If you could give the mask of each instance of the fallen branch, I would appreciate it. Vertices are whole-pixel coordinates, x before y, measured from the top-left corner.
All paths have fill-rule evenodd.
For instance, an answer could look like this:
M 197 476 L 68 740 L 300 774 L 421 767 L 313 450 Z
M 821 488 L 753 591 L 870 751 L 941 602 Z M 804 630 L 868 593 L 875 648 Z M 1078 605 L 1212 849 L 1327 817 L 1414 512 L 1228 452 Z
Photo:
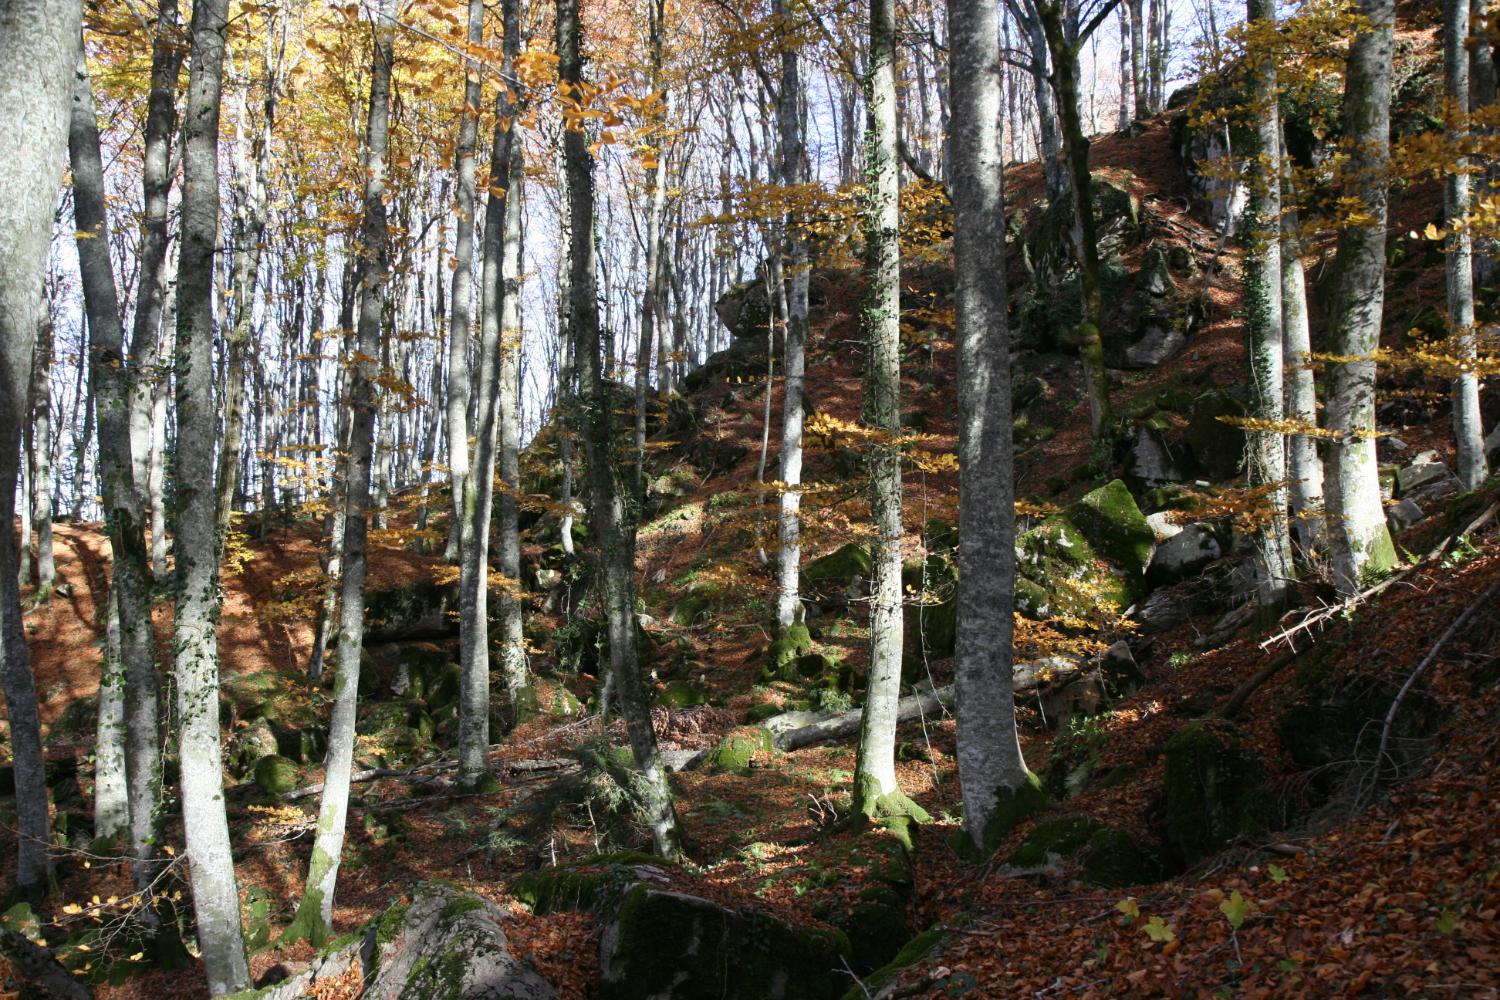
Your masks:
M 1407 695 L 1421 677 L 1434 663 L 1445 646 L 1468 622 L 1472 617 L 1500 591 L 1500 579 L 1497 579 L 1457 617 L 1441 635 L 1422 660 L 1413 670 L 1397 693 L 1385 716 L 1377 752 L 1375 766 L 1377 775 L 1385 757 L 1396 717 Z
M 1221 715 L 1225 719 L 1234 719 L 1243 708 L 1245 703 L 1256 690 L 1290 664 L 1296 661 L 1308 647 L 1303 650 L 1291 650 L 1274 659 L 1261 668 L 1258 672 L 1233 692 Z
M 58 998 L 58 1000 L 89 1000 L 93 996 L 87 986 L 72 976 L 61 964 L 51 950 L 8 928 L 0 928 L 0 956 L 8 962 L 22 982 L 36 989 L 41 996 Z
M 860 707 L 805 726 L 772 734 L 775 747 L 785 752 L 821 743 L 831 742 L 851 736 L 858 731 L 863 711 Z M 904 722 L 952 704 L 954 697 L 954 688 L 950 685 L 939 689 L 902 698 L 898 703 L 897 722 Z

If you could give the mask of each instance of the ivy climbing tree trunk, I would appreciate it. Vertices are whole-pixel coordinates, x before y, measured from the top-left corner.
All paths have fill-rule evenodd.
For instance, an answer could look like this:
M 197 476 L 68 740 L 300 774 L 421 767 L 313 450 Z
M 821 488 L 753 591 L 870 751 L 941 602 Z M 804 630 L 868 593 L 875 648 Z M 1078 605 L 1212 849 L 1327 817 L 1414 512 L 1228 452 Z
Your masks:
M 1265 41 L 1256 31 L 1275 31 L 1275 0 L 1248 0 L 1247 15 L 1253 93 L 1253 125 L 1247 151 L 1250 194 L 1246 220 L 1244 328 L 1250 372 L 1250 416 L 1271 426 L 1250 432 L 1246 463 L 1250 486 L 1268 491 L 1264 499 L 1267 509 L 1257 535 L 1257 594 L 1262 611 L 1278 610 L 1286 601 L 1293 576 L 1287 515 L 1287 467 L 1283 423 L 1285 419 L 1281 248 L 1280 135 L 1276 65 L 1273 57 L 1255 52 Z
M 555 21 L 559 74 L 559 95 L 566 125 L 563 137 L 565 173 L 571 225 L 568 253 L 571 266 L 568 326 L 574 338 L 584 428 L 583 437 L 591 504 L 589 518 L 597 552 L 607 624 L 609 666 L 635 763 L 641 778 L 636 790 L 657 853 L 667 859 L 681 858 L 684 848 L 639 673 L 633 579 L 633 529 L 625 517 L 613 450 L 614 422 L 608 388 L 603 377 L 595 269 L 592 159 L 580 111 L 585 110 L 578 0 L 557 0 Z
M 1457 475 L 1466 490 L 1475 489 L 1488 475 L 1479 394 L 1479 380 L 1472 367 L 1476 358 L 1473 239 L 1470 232 L 1471 188 L 1468 157 L 1458 156 L 1445 178 L 1446 284 L 1450 353 L 1461 369 L 1452 382 L 1453 429 L 1455 434 Z M 1470 109 L 1469 0 L 1445 0 L 1443 33 L 1448 140 L 1461 150 L 1471 137 L 1468 119 Z
M 179 429 L 176 452 L 175 545 L 176 563 L 175 656 L 183 821 L 199 943 L 211 996 L 244 990 L 251 985 L 224 800 L 218 703 L 219 659 L 216 628 L 220 607 L 214 476 L 214 434 L 192 430 L 215 427 L 213 348 L 214 344 L 213 285 L 219 210 L 218 140 L 228 0 L 198 0 L 192 13 L 190 71 L 183 139 L 184 156 L 175 371 L 176 412 Z
M 1021 788 L 1029 779 L 1017 736 L 1012 678 L 1013 598 L 1015 574 L 1013 457 L 1003 197 L 1003 160 L 1000 131 L 1003 91 L 995 5 L 987 0 L 948 0 L 953 115 L 951 149 L 955 241 L 960 461 L 959 560 L 956 668 L 959 774 L 965 809 L 965 832 L 976 847 L 989 846 L 988 829 L 1000 798 Z
M 922 819 L 926 814 L 900 791 L 895 774 L 895 741 L 903 648 L 902 560 L 903 506 L 900 446 L 900 322 L 899 195 L 895 61 L 895 0 L 871 0 L 869 64 L 867 81 L 866 200 L 864 212 L 866 298 L 860 319 L 866 347 L 865 421 L 875 438 L 867 450 L 875 537 L 872 556 L 870 651 L 866 697 L 862 713 L 855 780 L 855 808 L 867 816 L 907 814 Z
M 1383 307 L 1388 189 L 1390 100 L 1395 9 L 1394 0 L 1362 0 L 1359 6 L 1369 25 L 1352 40 L 1348 53 L 1343 118 L 1347 159 L 1342 176 L 1359 217 L 1344 220 L 1338 239 L 1336 275 L 1330 311 L 1330 352 L 1348 360 L 1331 365 L 1325 419 L 1330 432 L 1328 492 L 1329 534 L 1337 587 L 1342 596 L 1356 595 L 1365 579 L 1394 565 L 1397 556 L 1386 526 L 1379 485 L 1374 435 L 1376 366 L 1372 356 L 1379 344 Z
M 332 931 L 332 912 L 346 826 L 358 703 L 359 676 L 364 626 L 364 587 L 367 571 L 367 538 L 377 401 L 375 381 L 380 372 L 386 296 L 390 270 L 387 228 L 387 155 L 395 23 L 391 15 L 391 0 L 380 0 L 372 14 L 372 66 L 366 136 L 363 218 L 356 250 L 359 303 L 356 346 L 351 369 L 350 396 L 351 416 L 345 480 L 343 561 L 334 703 L 330 723 L 323 792 L 308 875 L 296 917 L 282 939 L 292 941 L 305 938 L 319 948 Z

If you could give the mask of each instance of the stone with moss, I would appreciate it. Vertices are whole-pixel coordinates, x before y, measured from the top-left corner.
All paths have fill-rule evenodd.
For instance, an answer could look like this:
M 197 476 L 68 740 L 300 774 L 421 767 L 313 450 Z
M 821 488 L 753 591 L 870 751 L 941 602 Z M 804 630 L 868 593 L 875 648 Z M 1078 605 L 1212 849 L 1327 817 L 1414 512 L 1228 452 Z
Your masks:
M 1225 421 L 1246 417 L 1247 411 L 1243 402 L 1222 390 L 1214 389 L 1196 398 L 1189 413 L 1186 440 L 1193 458 L 1201 470 L 1212 480 L 1227 481 L 1238 476 L 1242 466 L 1246 443 L 1245 429 Z
M 668 862 L 641 852 L 619 852 L 610 854 L 591 856 L 575 863 L 536 870 L 517 877 L 509 887 L 510 894 L 539 916 L 555 912 L 600 912 L 612 905 L 628 889 L 650 875 L 659 872 Z
M 259 759 L 255 764 L 253 771 L 253 782 L 263 791 L 272 795 L 282 795 L 296 788 L 299 774 L 297 764 L 293 761 L 278 754 L 269 754 Z
M 1157 881 L 1166 876 L 1166 872 L 1159 858 L 1152 852 L 1142 848 L 1128 835 L 1086 816 L 1066 816 L 1037 824 L 1019 848 L 1010 856 L 1007 863 L 1019 867 L 1034 867 L 1045 864 L 1054 857 L 1073 861 L 1081 867 L 1085 880 L 1098 885 L 1115 888 Z
M 941 930 L 934 928 L 923 932 L 910 939 L 890 961 L 842 994 L 842 1000 L 867 1000 L 872 996 L 879 995 L 904 971 L 913 966 L 947 942 L 949 936 Z
M 796 663 L 799 658 L 812 652 L 812 639 L 806 624 L 797 623 L 782 629 L 770 645 L 765 665 L 762 670 L 761 679 L 765 682 L 796 679 Z
M 644 997 L 713 997 L 722 1000 L 824 1000 L 842 990 L 851 946 L 838 932 L 797 927 L 757 910 L 727 907 L 713 901 L 639 884 L 625 893 L 615 914 L 605 924 L 600 942 L 600 1000 L 633 1000 Z
M 1260 756 L 1244 746 L 1234 728 L 1227 723 L 1203 721 L 1190 724 L 1172 736 L 1164 746 L 1164 785 L 1167 839 L 1186 864 L 1193 864 L 1222 850 L 1239 836 L 1264 830 L 1269 820 L 1268 807 L 1273 800 L 1268 794 L 1265 765 Z
M 432 882 L 419 884 L 412 892 L 410 904 L 399 904 L 367 930 L 365 945 L 375 969 L 367 974 L 362 996 L 374 1000 L 474 1000 L 503 996 L 516 1000 L 549 1000 L 556 995 L 550 984 L 511 953 L 504 931 L 506 913 L 492 902 L 452 886 Z
M 711 699 L 711 695 L 706 688 L 690 680 L 676 679 L 666 683 L 657 694 L 657 703 L 667 708 L 682 709 L 707 704 Z
M 869 548 L 861 543 L 850 542 L 828 554 L 808 562 L 802 567 L 800 578 L 805 590 L 825 600 L 835 601 L 850 598 L 851 593 L 870 580 L 873 564 Z
M 1017 542 L 1019 580 L 1016 591 L 1017 610 L 1038 618 L 1061 612 L 1085 615 L 1096 615 L 1102 602 L 1120 611 L 1145 593 L 1145 574 L 1155 544 L 1154 535 L 1124 482 L 1117 479 L 1091 492 L 1020 536 Z
M 773 752 L 775 748 L 773 735 L 769 730 L 759 727 L 741 729 L 723 738 L 705 757 L 703 766 L 712 771 L 739 773 L 747 773 L 756 752 Z

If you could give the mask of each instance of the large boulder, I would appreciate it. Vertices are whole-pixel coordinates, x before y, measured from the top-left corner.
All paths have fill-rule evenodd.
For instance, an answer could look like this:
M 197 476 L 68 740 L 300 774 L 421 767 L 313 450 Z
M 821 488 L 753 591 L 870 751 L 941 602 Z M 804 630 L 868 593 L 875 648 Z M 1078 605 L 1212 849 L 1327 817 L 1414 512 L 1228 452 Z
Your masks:
M 1164 783 L 1167 839 L 1184 863 L 1191 865 L 1222 850 L 1240 835 L 1259 832 L 1267 826 L 1274 798 L 1268 794 L 1266 763 L 1252 750 L 1244 746 L 1232 725 L 1204 720 L 1189 724 L 1169 739 L 1164 746 Z
M 1148 581 L 1154 586 L 1173 584 L 1196 574 L 1222 556 L 1223 548 L 1213 531 L 1204 525 L 1189 524 L 1156 546 L 1147 571 Z
M 1220 390 L 1212 390 L 1200 396 L 1193 402 L 1186 433 L 1188 447 L 1199 468 L 1213 481 L 1226 481 L 1236 478 L 1242 469 L 1247 439 L 1244 429 L 1231 422 L 1246 417 L 1246 406 L 1238 399 Z
M 457 616 L 450 614 L 457 606 L 457 586 L 423 582 L 366 593 L 364 642 L 371 643 L 441 638 L 456 634 L 458 630 Z
M 1091 492 L 1020 536 L 1017 542 L 1018 570 L 1022 580 L 1016 592 L 1017 609 L 1039 619 L 1058 613 L 1094 614 L 1101 603 L 1122 610 L 1145 593 L 1145 574 L 1154 546 L 1154 535 L 1123 481 L 1116 480 Z
M 818 1000 L 837 995 L 844 985 L 849 943 L 835 932 L 801 930 L 757 910 L 728 907 L 706 899 L 639 883 L 624 893 L 614 914 L 605 922 L 600 944 L 601 978 L 598 996 L 605 1000 Z
M 393 907 L 367 933 L 366 945 L 374 967 L 366 972 L 365 1000 L 427 1000 L 432 997 L 459 1000 L 549 1000 L 556 995 L 549 983 L 511 954 L 503 927 L 506 915 L 498 906 L 479 896 L 437 883 L 423 883 L 414 888 L 410 905 Z

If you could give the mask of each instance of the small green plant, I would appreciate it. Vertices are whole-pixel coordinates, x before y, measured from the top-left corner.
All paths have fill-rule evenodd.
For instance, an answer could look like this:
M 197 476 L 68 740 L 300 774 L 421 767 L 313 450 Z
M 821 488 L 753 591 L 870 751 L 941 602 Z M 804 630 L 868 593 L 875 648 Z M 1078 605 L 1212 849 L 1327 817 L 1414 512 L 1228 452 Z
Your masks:
M 853 699 L 849 694 L 834 688 L 823 687 L 816 690 L 813 699 L 815 705 L 819 710 L 840 713 L 848 712 L 853 706 Z
M 1170 655 L 1167 662 L 1168 667 L 1175 670 L 1186 666 L 1191 663 L 1194 658 L 1194 654 L 1184 650 L 1179 650 Z
M 1444 568 L 1453 569 L 1461 566 L 1471 561 L 1482 554 L 1482 550 L 1468 534 L 1461 534 L 1455 538 L 1449 552 L 1444 558 L 1442 564 Z

